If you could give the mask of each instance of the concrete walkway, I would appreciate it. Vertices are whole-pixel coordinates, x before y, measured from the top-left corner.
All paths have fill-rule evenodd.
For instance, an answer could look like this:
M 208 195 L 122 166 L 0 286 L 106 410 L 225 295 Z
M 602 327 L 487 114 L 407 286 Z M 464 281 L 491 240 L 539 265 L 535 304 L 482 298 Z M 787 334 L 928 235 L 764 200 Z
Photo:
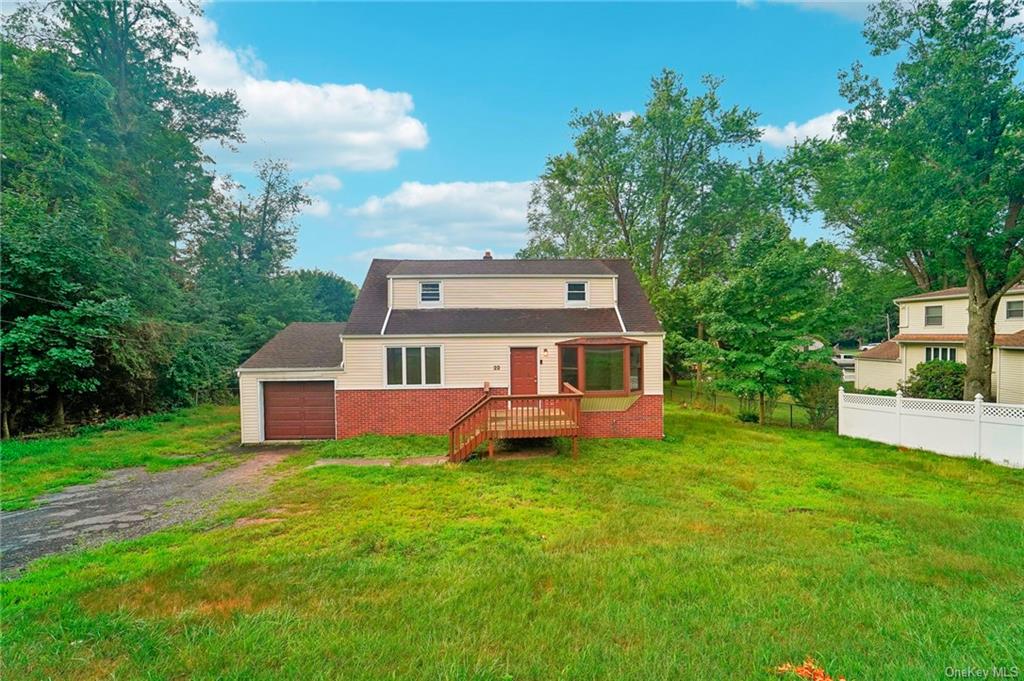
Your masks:
M 121 469 L 94 483 L 74 486 L 40 498 L 36 508 L 0 513 L 0 563 L 5 572 L 20 568 L 30 561 L 43 556 L 80 547 L 93 546 L 112 540 L 137 537 L 174 524 L 197 519 L 214 511 L 225 502 L 254 497 L 266 489 L 278 477 L 270 471 L 294 449 L 277 449 L 243 457 L 238 464 L 226 469 L 213 463 L 188 466 L 152 473 L 140 468 Z

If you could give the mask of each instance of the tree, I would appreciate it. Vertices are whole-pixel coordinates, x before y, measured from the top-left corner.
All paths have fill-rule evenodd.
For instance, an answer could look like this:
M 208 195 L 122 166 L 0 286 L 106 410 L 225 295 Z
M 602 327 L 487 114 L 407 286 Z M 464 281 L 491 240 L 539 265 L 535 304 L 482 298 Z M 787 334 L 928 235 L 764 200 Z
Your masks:
M 726 215 L 751 203 L 740 187 L 751 178 L 728 155 L 753 144 L 760 137 L 752 110 L 722 105 L 718 93 L 722 81 L 709 76 L 702 79 L 703 93 L 691 93 L 677 73 L 667 70 L 651 81 L 651 95 L 642 114 L 630 118 L 600 110 L 575 116 L 570 125 L 574 131 L 574 149 L 570 153 L 549 158 L 546 170 L 534 188 L 528 215 L 530 241 L 519 257 L 628 257 L 673 339 L 704 335 L 703 323 L 684 313 L 693 309 L 686 286 L 707 276 L 716 276 L 739 228 L 735 215 Z M 667 355 L 672 372 L 686 361 L 680 353 Z M 683 345 L 673 342 L 670 348 L 681 350 Z
M 334 273 L 315 269 L 300 269 L 288 275 L 299 281 L 305 291 L 305 295 L 312 301 L 317 311 L 316 321 L 342 321 L 348 318 L 359 290 L 353 283 Z
M 78 419 L 176 406 L 218 397 L 232 390 L 236 365 L 288 321 L 346 318 L 356 287 L 328 272 L 291 273 L 286 266 L 295 249 L 295 216 L 307 199 L 281 162 L 259 166 L 260 191 L 240 202 L 215 189 L 212 163 L 203 150 L 207 143 L 231 145 L 242 139 L 237 126 L 242 113 L 232 92 L 205 92 L 179 63 L 197 44 L 190 21 L 198 6 L 151 0 L 68 1 L 22 7 L 5 21 L 0 51 L 3 172 L 0 176 L 3 226 L 0 261 L 3 436 L 47 425 L 63 426 L 65 414 Z
M 777 223 L 744 234 L 735 250 L 730 277 L 725 280 L 706 280 L 699 294 L 703 318 L 712 337 L 720 339 L 721 347 L 717 349 L 717 386 L 743 397 L 757 399 L 761 424 L 767 423 L 768 406 L 781 392 L 797 383 L 804 368 L 812 362 L 828 361 L 828 349 L 815 340 L 835 325 L 831 307 L 832 295 L 828 273 L 829 246 L 820 242 L 809 246 L 802 241 L 789 238 L 787 226 Z
M 704 92 L 692 95 L 675 72 L 667 70 L 651 81 L 651 95 L 643 113 L 628 119 L 619 114 L 599 111 L 578 115 L 569 123 L 575 132 L 573 152 L 549 158 L 546 170 L 534 192 L 530 207 L 530 241 L 523 254 L 582 254 L 627 257 L 651 289 L 672 278 L 677 271 L 674 254 L 680 234 L 705 203 L 713 198 L 714 179 L 732 164 L 723 156 L 728 150 L 752 145 L 760 137 L 752 110 L 722 106 L 718 96 L 721 81 L 711 77 L 703 78 Z
M 904 2 L 883 0 L 871 10 L 864 32 L 874 55 L 903 52 L 890 88 L 865 75 L 859 63 L 841 77 L 841 91 L 852 106 L 838 123 L 839 141 L 813 144 L 815 200 L 830 223 L 847 231 L 857 246 L 888 264 L 905 268 L 923 291 L 951 283 L 967 283 L 969 316 L 966 346 L 967 369 L 962 394 L 966 400 L 979 393 L 990 399 L 995 312 L 1005 292 L 1024 279 L 1024 226 L 1019 219 L 1024 200 L 1024 95 L 1017 77 L 1024 23 L 1019 21 L 1024 0 L 969 0 Z

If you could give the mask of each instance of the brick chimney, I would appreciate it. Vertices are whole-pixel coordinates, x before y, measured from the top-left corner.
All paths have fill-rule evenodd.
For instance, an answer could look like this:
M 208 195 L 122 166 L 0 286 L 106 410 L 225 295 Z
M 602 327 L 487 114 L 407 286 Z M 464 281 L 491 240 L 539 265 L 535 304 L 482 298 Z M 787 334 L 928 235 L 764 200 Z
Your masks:
M 485 250 L 483 257 L 484 260 L 491 260 L 493 259 L 492 252 L 489 250 Z

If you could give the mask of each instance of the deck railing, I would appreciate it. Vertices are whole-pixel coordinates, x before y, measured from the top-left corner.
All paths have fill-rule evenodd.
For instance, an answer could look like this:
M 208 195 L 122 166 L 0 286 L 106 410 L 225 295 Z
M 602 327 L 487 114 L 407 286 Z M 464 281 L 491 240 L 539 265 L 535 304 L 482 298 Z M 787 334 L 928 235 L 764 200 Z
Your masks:
M 554 437 L 573 437 L 573 455 L 576 451 L 576 439 L 579 433 L 581 392 L 569 384 L 562 384 L 566 392 L 555 395 L 501 395 L 487 394 L 459 416 L 449 429 L 449 460 L 455 462 L 467 459 L 477 447 L 485 441 L 489 442 L 489 453 L 493 453 L 493 440 L 499 439 Z

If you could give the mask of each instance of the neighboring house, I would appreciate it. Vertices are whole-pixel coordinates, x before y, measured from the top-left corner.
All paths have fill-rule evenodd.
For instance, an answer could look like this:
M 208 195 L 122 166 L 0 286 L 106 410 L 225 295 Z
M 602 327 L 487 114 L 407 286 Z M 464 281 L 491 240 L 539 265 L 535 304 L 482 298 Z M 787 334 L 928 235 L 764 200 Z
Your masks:
M 344 437 L 366 434 L 451 434 L 454 459 L 469 445 L 468 440 L 533 435 L 660 438 L 663 433 L 662 396 L 663 330 L 629 263 L 623 260 L 495 260 L 488 256 L 480 260 L 373 260 L 347 324 L 295 323 L 284 329 L 239 368 L 242 442 Z M 507 394 L 541 397 L 509 399 Z
M 895 390 L 898 382 L 908 379 L 911 369 L 924 362 L 934 360 L 966 361 L 965 347 L 968 319 L 968 304 L 966 287 L 958 287 L 896 299 L 899 308 L 900 332 L 893 338 L 856 356 L 856 387 Z M 993 355 L 993 393 L 999 403 L 1024 403 L 1024 287 L 1018 286 L 1007 293 L 1000 302 L 995 321 L 995 345 Z

